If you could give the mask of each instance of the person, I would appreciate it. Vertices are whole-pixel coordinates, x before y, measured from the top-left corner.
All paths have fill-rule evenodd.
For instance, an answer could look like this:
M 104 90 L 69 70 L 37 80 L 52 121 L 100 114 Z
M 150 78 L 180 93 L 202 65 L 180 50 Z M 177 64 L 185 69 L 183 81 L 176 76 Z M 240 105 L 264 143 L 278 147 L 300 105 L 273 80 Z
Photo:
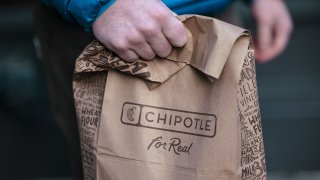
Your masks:
M 183 47 L 187 41 L 187 36 L 185 28 L 175 16 L 179 14 L 220 14 L 227 10 L 233 2 L 233 0 L 151 0 L 89 0 L 85 1 L 79 0 L 41 0 L 45 6 L 38 4 L 35 13 L 35 29 L 39 40 L 43 58 L 44 69 L 47 74 L 55 115 L 67 139 L 73 164 L 74 179 L 82 179 L 82 171 L 79 139 L 73 99 L 72 84 L 74 61 L 84 48 L 88 44 L 95 38 L 123 59 L 130 62 L 135 61 L 139 58 L 150 60 L 156 56 L 165 57 L 170 54 L 173 47 Z M 271 61 L 284 50 L 288 42 L 293 26 L 289 12 L 283 0 L 252 0 L 250 4 L 257 27 L 256 46 L 255 50 L 257 61 L 262 63 Z
M 57 8 L 66 19 L 77 22 L 88 30 L 92 29 L 94 36 L 109 49 L 113 51 L 123 59 L 129 61 L 135 61 L 140 57 L 144 59 L 151 59 L 156 55 L 161 57 L 165 57 L 171 52 L 172 46 L 181 47 L 186 43 L 187 39 L 186 33 L 184 27 L 176 18 L 172 10 L 181 13 L 208 13 L 213 9 L 217 12 L 221 11 L 227 7 L 231 2 L 230 0 L 197 1 L 183 0 L 174 1 L 146 0 L 118 0 L 104 1 L 103 5 L 94 4 L 92 0 L 79 6 L 78 1 L 71 1 L 68 5 L 66 0 L 62 2 L 65 4 L 61 7 L 60 1 L 54 1 L 46 0 L 47 4 Z M 252 0 L 252 7 L 253 14 L 256 20 L 257 30 L 256 58 L 261 62 L 268 62 L 281 53 L 287 45 L 292 27 L 292 22 L 289 13 L 283 0 Z M 191 7 L 188 10 L 187 6 Z M 88 10 L 83 9 L 88 8 Z

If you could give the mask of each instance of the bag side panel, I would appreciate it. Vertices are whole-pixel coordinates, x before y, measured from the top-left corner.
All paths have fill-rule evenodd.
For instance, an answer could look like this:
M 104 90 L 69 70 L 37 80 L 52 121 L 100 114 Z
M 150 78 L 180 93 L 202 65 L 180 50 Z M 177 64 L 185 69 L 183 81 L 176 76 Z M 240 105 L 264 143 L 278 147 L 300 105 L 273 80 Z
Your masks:
M 100 125 L 102 104 L 106 81 L 107 77 L 107 73 L 105 72 L 76 73 L 74 77 L 73 86 L 75 105 L 77 116 L 80 139 L 82 159 L 84 174 L 84 180 L 96 180 L 96 159 L 97 147 L 98 128 Z
M 259 104 L 258 92 L 256 78 L 256 70 L 255 65 L 254 50 L 250 47 L 244 61 L 243 66 L 240 73 L 240 79 L 237 88 L 238 105 L 240 117 L 240 121 L 239 121 L 241 132 L 241 141 L 240 139 L 241 147 L 240 162 L 241 168 L 237 171 L 240 175 L 242 180 L 264 180 L 267 178 L 266 173 L 266 168 L 264 147 L 262 131 L 260 111 Z

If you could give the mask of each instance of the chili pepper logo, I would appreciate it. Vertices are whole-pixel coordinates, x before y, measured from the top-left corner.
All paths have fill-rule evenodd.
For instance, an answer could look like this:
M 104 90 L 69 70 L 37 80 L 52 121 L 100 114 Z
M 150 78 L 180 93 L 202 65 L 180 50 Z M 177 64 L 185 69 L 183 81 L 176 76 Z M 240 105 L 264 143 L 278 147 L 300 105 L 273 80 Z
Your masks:
M 136 107 L 133 107 L 127 110 L 127 116 L 128 120 L 133 121 L 134 121 L 133 114 L 134 116 L 134 110 L 136 110 Z

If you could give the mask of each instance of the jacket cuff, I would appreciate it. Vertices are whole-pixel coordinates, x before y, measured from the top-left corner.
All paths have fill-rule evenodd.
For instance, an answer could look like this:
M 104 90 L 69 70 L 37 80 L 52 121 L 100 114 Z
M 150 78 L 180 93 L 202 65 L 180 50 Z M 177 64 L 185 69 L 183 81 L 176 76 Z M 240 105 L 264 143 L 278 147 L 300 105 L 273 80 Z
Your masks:
M 106 4 L 102 5 L 99 12 L 97 17 L 96 18 L 100 17 L 109 7 L 113 5 L 116 0 L 109 0 Z
M 72 0 L 74 1 L 70 1 L 67 11 L 69 17 L 71 17 L 73 21 L 78 23 L 80 25 L 86 30 L 84 31 L 92 31 L 92 25 L 96 18 L 98 17 L 101 7 L 107 5 L 105 4 L 109 4 L 110 0 L 92 0 L 88 1 L 78 0 Z

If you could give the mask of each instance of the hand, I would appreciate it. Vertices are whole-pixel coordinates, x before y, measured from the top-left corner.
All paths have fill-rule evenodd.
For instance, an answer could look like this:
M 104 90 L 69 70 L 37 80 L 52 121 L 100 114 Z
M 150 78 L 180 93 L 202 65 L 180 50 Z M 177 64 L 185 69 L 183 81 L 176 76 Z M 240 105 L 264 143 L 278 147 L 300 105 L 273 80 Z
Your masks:
M 165 57 L 169 55 L 172 49 L 172 46 L 181 47 L 187 43 L 187 33 L 185 28 L 181 22 L 176 18 L 172 11 L 159 0 L 118 0 L 96 20 L 93 25 L 93 32 L 96 38 L 108 48 L 125 60 L 132 63 L 140 57 L 144 59 L 149 60 L 153 58 L 157 55 L 161 57 Z
M 293 24 L 289 13 L 284 1 L 282 0 L 254 0 L 252 6 L 253 15 L 256 21 L 257 27 L 257 39 L 256 37 L 257 45 L 255 51 L 257 61 L 262 63 L 267 62 L 271 60 L 282 52 L 285 48 L 288 42 L 291 32 L 293 28 Z

